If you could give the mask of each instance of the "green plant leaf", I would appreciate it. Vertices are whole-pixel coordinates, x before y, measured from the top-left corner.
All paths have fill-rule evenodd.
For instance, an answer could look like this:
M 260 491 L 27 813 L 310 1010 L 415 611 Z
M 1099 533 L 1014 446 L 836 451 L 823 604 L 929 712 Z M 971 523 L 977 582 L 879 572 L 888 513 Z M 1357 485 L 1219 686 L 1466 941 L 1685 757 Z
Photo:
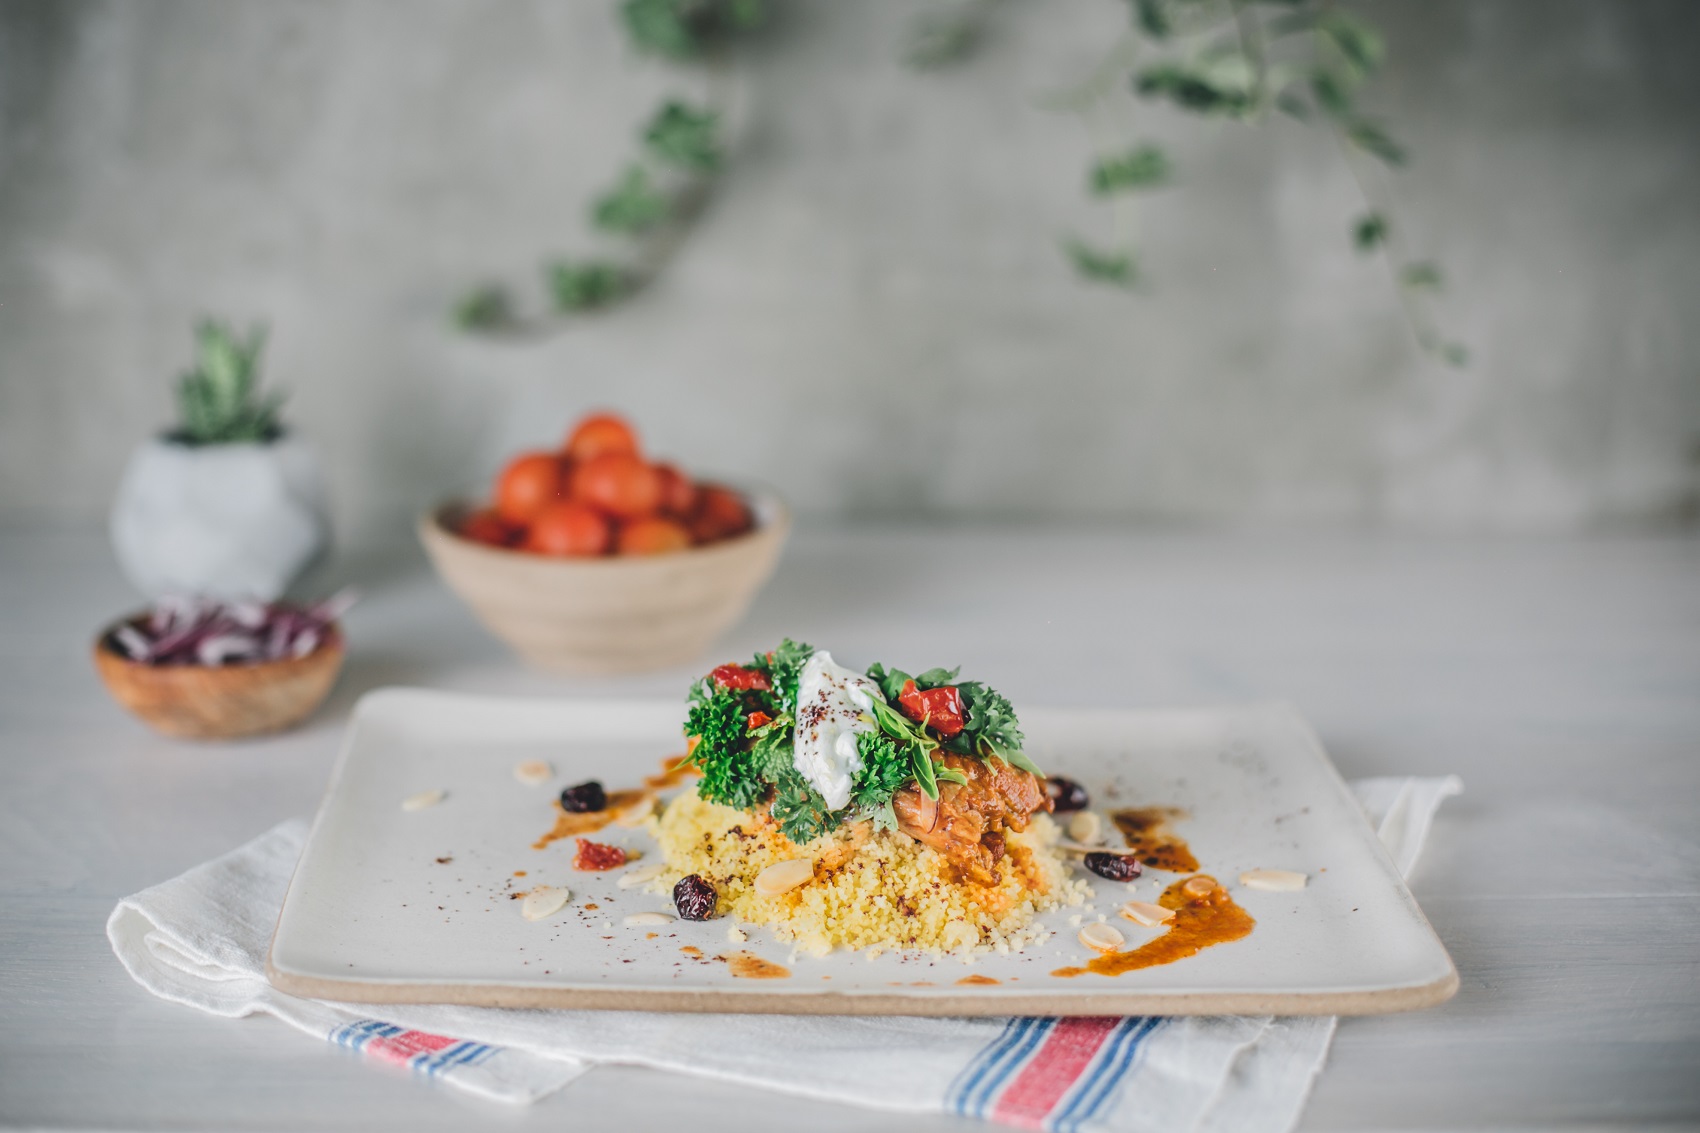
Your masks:
M 1380 34 L 1367 22 L 1335 8 L 1317 19 L 1316 28 L 1332 42 L 1340 54 L 1353 69 L 1357 78 L 1366 78 L 1379 68 L 1385 56 L 1385 44 Z
M 669 200 L 653 187 L 648 173 L 642 165 L 633 164 L 627 169 L 618 185 L 594 204 L 592 218 L 596 226 L 606 230 L 640 235 L 667 218 L 670 212 Z
M 258 366 L 265 339 L 264 327 L 254 327 L 244 341 L 223 323 L 208 318 L 196 325 L 196 368 L 178 378 L 177 393 L 180 425 L 176 435 L 189 444 L 213 444 L 271 440 L 283 433 L 278 415 L 282 395 L 261 396 L 258 387 Z
M 638 50 L 678 60 L 689 60 L 701 57 L 717 44 L 760 25 L 765 19 L 766 5 L 760 0 L 625 0 L 619 8 L 629 39 Z
M 1173 34 L 1173 22 L 1166 4 L 1163 0 L 1134 0 L 1134 15 L 1137 26 L 1149 37 L 1156 40 L 1167 40 Z
M 1443 275 L 1438 265 L 1428 261 L 1406 264 L 1400 272 L 1400 281 L 1403 286 L 1415 290 L 1439 290 L 1443 283 Z
M 612 264 L 594 261 L 575 263 L 563 261 L 550 266 L 547 273 L 549 286 L 557 309 L 563 311 L 577 311 L 598 307 L 615 299 L 627 289 L 626 277 L 620 268 Z
M 486 285 L 475 289 L 457 301 L 451 314 L 455 324 L 464 330 L 492 330 L 510 322 L 512 318 L 511 302 L 505 289 L 498 285 Z
M 1113 251 L 1107 252 L 1098 250 L 1077 239 L 1071 239 L 1064 242 L 1064 250 L 1079 274 L 1085 279 L 1122 286 L 1131 286 L 1136 280 L 1136 268 L 1134 258 L 1130 253 Z
M 1354 245 L 1359 252 L 1370 252 L 1381 246 L 1385 241 L 1388 233 L 1389 223 L 1386 217 L 1378 212 L 1372 212 L 1358 219 L 1354 226 L 1353 233 Z
M 1348 118 L 1353 110 L 1351 98 L 1347 85 L 1332 70 L 1318 69 L 1310 75 L 1310 89 L 1317 105 L 1326 113 L 1338 119 Z
M 1138 72 L 1134 80 L 1134 89 L 1142 96 L 1150 98 L 1165 98 L 1181 108 L 1201 113 L 1237 117 L 1250 113 L 1256 107 L 1256 96 L 1249 90 L 1223 84 L 1201 69 L 1174 62 L 1153 65 Z
M 695 171 L 708 172 L 718 168 L 721 158 L 717 140 L 718 116 L 712 112 L 694 109 L 676 100 L 670 100 L 661 107 L 645 129 L 643 137 L 650 152 L 659 160 Z
M 1118 157 L 1102 159 L 1095 164 L 1089 174 L 1089 184 L 1092 192 L 1100 196 L 1149 188 L 1166 183 L 1170 174 L 1170 166 L 1165 151 L 1154 145 L 1142 145 Z
M 1374 155 L 1390 165 L 1397 166 L 1404 164 L 1407 156 L 1403 148 L 1374 123 L 1362 118 L 1351 123 L 1346 130 L 1347 137 L 1360 148 Z

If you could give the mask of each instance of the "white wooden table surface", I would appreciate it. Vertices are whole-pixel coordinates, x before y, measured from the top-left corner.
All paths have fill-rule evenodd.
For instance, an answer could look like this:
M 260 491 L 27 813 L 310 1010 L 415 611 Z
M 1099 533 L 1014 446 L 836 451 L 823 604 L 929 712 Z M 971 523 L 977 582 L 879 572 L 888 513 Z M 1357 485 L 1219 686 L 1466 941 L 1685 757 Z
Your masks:
M 962 664 L 1022 704 L 1160 706 L 1289 697 L 1312 719 L 1346 775 L 1459 772 L 1468 792 L 1445 806 L 1412 887 L 1459 965 L 1463 988 L 1449 1005 L 1422 1014 L 1346 1020 L 1302 1124 L 1307 1129 L 1415 1129 L 1700 1123 L 1700 542 L 1682 539 L 1482 540 L 1253 534 L 1058 535 L 1027 531 L 862 531 L 803 533 L 748 619 L 723 645 L 735 657 L 790 633 L 859 661 Z M 623 681 L 567 680 L 523 672 L 439 586 L 411 547 L 350 557 L 336 572 L 363 585 L 367 598 L 347 620 L 353 654 L 330 704 L 305 731 L 234 746 L 175 743 L 147 734 L 104 696 L 85 654 L 97 625 L 134 604 L 96 531 L 0 527 L 0 1123 L 10 1127 L 133 1129 L 656 1129 L 968 1129 L 964 1120 L 912 1121 L 629 1068 L 598 1070 L 529 1111 L 475 1102 L 263 1019 L 220 1021 L 151 998 L 131 982 L 108 951 L 102 924 L 117 897 L 173 875 L 315 805 L 353 700 L 364 690 L 394 684 L 576 697 L 679 694 L 688 670 Z

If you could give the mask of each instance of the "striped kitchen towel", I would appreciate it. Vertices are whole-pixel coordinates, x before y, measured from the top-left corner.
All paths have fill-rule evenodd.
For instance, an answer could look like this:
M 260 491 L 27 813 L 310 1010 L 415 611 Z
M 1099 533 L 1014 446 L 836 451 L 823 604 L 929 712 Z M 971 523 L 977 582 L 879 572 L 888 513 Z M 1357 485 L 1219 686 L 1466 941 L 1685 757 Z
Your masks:
M 1026 1018 L 1004 1019 L 726 1016 L 519 1010 L 428 1005 L 369 1007 L 296 998 L 275 991 L 263 976 L 270 934 L 308 827 L 300 820 L 287 822 L 234 852 L 120 902 L 108 922 L 108 937 L 129 974 L 154 995 L 221 1016 L 269 1014 L 336 1044 L 487 1098 L 525 1104 L 553 1092 L 598 1063 L 638 1064 L 831 1100 L 909 1112 L 952 1112 L 1020 1128 L 1059 1131 L 1123 1130 L 1285 1133 L 1296 1121 L 1326 1054 L 1336 1021 L 1325 1017 Z M 1402 870 L 1413 865 L 1441 800 L 1461 789 L 1456 778 L 1363 780 L 1352 786 Z

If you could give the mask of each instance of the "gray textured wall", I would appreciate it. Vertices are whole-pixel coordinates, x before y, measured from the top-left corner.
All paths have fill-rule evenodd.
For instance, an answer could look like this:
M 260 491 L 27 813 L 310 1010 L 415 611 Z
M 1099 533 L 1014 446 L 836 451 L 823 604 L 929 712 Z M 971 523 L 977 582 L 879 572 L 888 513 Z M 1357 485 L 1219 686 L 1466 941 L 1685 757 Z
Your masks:
M 1378 100 L 1416 157 L 1396 183 L 1404 229 L 1450 271 L 1442 318 L 1475 355 L 1463 372 L 1428 364 L 1414 350 L 1382 268 L 1345 245 L 1356 189 L 1330 143 L 1300 126 L 1205 126 L 1150 112 L 1141 131 L 1175 143 L 1181 182 L 1145 208 L 1151 292 L 1139 298 L 1079 285 L 1055 254 L 1062 231 L 1101 232 L 1105 215 L 1081 191 L 1088 142 L 1075 122 L 1034 108 L 1035 94 L 1081 73 L 1126 17 L 1118 0 L 1004 3 L 986 52 L 962 70 L 918 75 L 897 61 L 910 4 L 792 0 L 765 43 L 739 63 L 740 140 L 731 170 L 669 272 L 638 301 L 538 340 L 487 342 L 450 331 L 442 314 L 459 289 L 488 274 L 531 280 L 544 257 L 594 247 L 582 210 L 631 152 L 633 129 L 665 91 L 698 92 L 701 77 L 629 55 L 607 0 L 555 2 L 4 2 L 0 4 L 0 514 L 101 515 L 129 446 L 169 418 L 168 382 L 187 359 L 189 322 L 203 310 L 271 322 L 270 378 L 291 391 L 291 417 L 323 450 L 344 529 L 390 528 L 435 494 L 484 477 L 510 447 L 549 440 L 581 408 L 612 404 L 638 416 L 656 448 L 691 465 L 776 482 L 807 512 L 830 515 L 1288 520 L 1451 527 L 1564 528 L 1620 519 L 1693 522 L 1700 477 L 1700 4 L 1465 0 L 1372 4 L 1394 51 Z

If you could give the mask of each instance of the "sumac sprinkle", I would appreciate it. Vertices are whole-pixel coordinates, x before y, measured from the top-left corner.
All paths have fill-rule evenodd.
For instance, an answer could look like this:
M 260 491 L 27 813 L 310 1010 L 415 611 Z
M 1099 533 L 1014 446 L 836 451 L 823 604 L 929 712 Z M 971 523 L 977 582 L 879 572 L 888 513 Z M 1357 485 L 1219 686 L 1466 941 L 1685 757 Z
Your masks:
M 1045 779 L 1046 790 L 1051 800 L 1054 813 L 1067 813 L 1086 809 L 1090 804 L 1090 799 L 1084 787 L 1076 781 L 1062 776 L 1050 776 Z
M 562 809 L 570 813 L 584 813 L 605 810 L 607 803 L 606 794 L 600 781 L 592 780 L 565 789 L 561 792 L 560 803 Z
M 1132 856 L 1119 855 L 1106 852 L 1095 852 L 1084 855 L 1084 865 L 1094 873 L 1113 881 L 1124 882 L 1132 881 L 1142 874 L 1142 866 L 1138 859 Z
M 575 869 L 589 871 L 604 871 L 620 867 L 628 861 L 626 852 L 622 847 L 599 843 L 578 837 L 573 863 Z
M 714 914 L 717 898 L 715 888 L 698 874 L 692 874 L 684 877 L 674 886 L 673 895 L 675 906 L 680 916 L 686 920 L 701 921 L 709 919 Z

